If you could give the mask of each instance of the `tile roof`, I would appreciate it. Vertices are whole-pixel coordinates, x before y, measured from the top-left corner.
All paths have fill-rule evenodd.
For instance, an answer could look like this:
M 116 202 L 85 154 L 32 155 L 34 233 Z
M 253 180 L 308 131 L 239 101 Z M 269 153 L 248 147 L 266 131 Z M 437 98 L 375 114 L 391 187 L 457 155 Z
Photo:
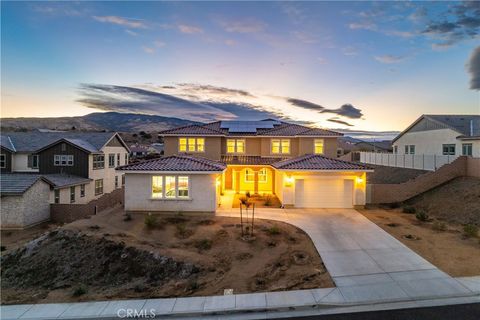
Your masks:
M 276 169 L 291 170 L 357 170 L 371 170 L 366 165 L 335 159 L 313 154 L 308 154 L 302 156 L 290 159 L 277 162 L 271 165 Z
M 215 172 L 222 172 L 226 167 L 226 164 L 205 158 L 188 156 L 173 155 L 171 156 L 154 159 L 118 167 L 116 170 L 127 171 L 167 171 L 190 172 L 198 171 Z
M 269 165 L 282 160 L 285 160 L 285 158 L 271 157 L 252 156 L 234 155 L 226 155 L 222 156 L 221 161 L 227 164 L 232 165 Z
M 61 174 L 43 174 L 42 177 L 43 177 L 51 183 L 54 187 L 55 188 L 61 188 L 78 185 L 85 184 L 87 184 L 93 180 L 91 179 L 77 176 L 73 175 Z
M 296 124 L 279 121 L 274 121 L 268 118 L 268 121 L 274 123 L 273 128 L 257 128 L 255 132 L 230 132 L 228 128 L 226 128 L 225 121 L 219 121 L 202 125 L 191 125 L 183 127 L 161 131 L 159 135 L 210 135 L 233 136 L 330 136 L 335 137 L 342 136 L 343 134 L 325 129 L 308 127 Z M 247 127 L 250 129 L 252 123 L 260 123 L 263 121 L 245 121 Z M 235 121 L 235 127 L 241 127 L 241 121 Z
M 447 126 L 466 136 L 475 136 L 480 135 L 480 115 L 423 115 L 426 117 L 442 123 Z
M 0 143 L 1 147 L 3 147 L 8 150 L 12 152 L 15 152 L 15 148 L 13 145 L 11 140 L 9 136 L 3 135 L 1 135 L 0 138 Z
M 25 192 L 39 180 L 43 180 L 48 183 L 40 174 L 20 173 L 14 173 L 10 174 L 1 174 L 0 179 L 0 195 L 20 195 Z
M 81 132 L 77 131 L 59 132 L 46 132 L 33 131 L 29 132 L 2 132 L 1 137 L 2 146 L 9 138 L 13 146 L 16 150 L 16 152 L 33 152 L 60 140 L 65 139 L 72 143 L 92 152 L 97 152 L 117 133 L 113 132 Z

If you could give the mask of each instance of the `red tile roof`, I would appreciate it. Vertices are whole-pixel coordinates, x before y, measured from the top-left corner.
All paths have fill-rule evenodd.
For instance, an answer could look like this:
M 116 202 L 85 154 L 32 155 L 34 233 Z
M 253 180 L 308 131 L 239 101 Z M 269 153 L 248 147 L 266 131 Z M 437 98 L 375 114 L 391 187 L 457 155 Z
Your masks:
M 273 167 L 277 169 L 290 170 L 303 170 L 307 171 L 312 170 L 371 170 L 366 165 L 330 158 L 319 155 L 312 154 L 308 154 L 303 156 L 277 162 L 272 164 Z
M 282 160 L 285 160 L 285 158 L 272 157 L 250 156 L 246 156 L 238 155 L 240 156 L 232 155 L 224 155 L 226 156 L 222 156 L 221 161 L 227 164 L 228 165 L 269 165 Z
M 198 157 L 174 155 L 171 156 L 154 159 L 117 167 L 116 170 L 127 171 L 167 171 L 190 172 L 200 171 L 213 172 L 222 172 L 227 167 L 224 163 L 204 158 Z
M 274 125 L 274 128 L 266 129 L 258 128 L 256 133 L 244 133 L 240 132 L 230 133 L 228 129 L 221 128 L 221 121 L 201 125 L 191 125 L 183 127 L 166 130 L 159 133 L 161 135 L 211 135 L 234 136 L 325 136 L 338 137 L 344 135 L 340 133 L 320 128 L 313 128 L 296 124 L 293 124 L 279 121 L 280 124 Z

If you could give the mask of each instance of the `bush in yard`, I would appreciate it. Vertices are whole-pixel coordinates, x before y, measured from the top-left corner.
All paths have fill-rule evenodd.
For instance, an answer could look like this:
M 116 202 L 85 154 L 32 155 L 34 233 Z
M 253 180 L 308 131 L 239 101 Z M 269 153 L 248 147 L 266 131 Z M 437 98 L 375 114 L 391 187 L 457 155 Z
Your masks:
M 418 211 L 417 211 L 415 215 L 418 220 L 424 222 L 428 220 L 429 218 L 429 217 L 425 210 L 420 210 Z
M 446 223 L 438 221 L 435 221 L 432 226 L 432 229 L 438 231 L 445 231 L 447 230 L 447 226 Z
M 158 225 L 157 216 L 153 215 L 150 212 L 149 214 L 145 216 L 144 221 L 145 226 L 149 229 L 153 229 L 154 228 Z
M 272 204 L 272 197 L 270 195 L 266 195 L 265 197 L 265 201 L 264 205 L 267 206 L 271 206 Z
M 203 251 L 211 249 L 212 245 L 212 241 L 209 239 L 200 239 L 202 240 L 198 240 L 195 242 L 195 246 L 198 250 Z
M 478 226 L 472 224 L 468 224 L 464 226 L 463 231 L 464 229 L 464 234 L 465 236 L 470 238 L 471 237 L 476 237 L 478 236 L 478 232 L 479 230 Z
M 278 226 L 275 225 L 267 229 L 267 233 L 271 235 L 277 235 L 281 233 L 280 228 L 279 230 Z
M 415 207 L 411 206 L 404 206 L 402 211 L 404 212 L 402 213 L 407 213 L 412 214 L 416 213 L 416 211 Z
M 87 293 L 87 288 L 82 285 L 78 286 L 74 289 L 74 290 L 72 294 L 74 297 L 78 297 Z

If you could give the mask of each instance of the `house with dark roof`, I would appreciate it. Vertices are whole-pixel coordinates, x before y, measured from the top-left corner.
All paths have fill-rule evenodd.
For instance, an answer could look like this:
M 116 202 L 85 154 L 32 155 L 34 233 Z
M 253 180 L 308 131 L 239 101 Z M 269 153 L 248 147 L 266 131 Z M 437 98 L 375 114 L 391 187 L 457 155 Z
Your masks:
M 35 132 L 1 132 L 0 160 L 1 176 L 0 194 L 2 198 L 1 208 L 2 214 L 2 228 L 13 227 L 13 223 L 6 223 L 5 213 L 13 216 L 24 217 L 30 213 L 26 208 L 33 210 L 54 204 L 83 205 L 124 186 L 124 178 L 121 172 L 115 171 L 115 167 L 127 164 L 129 160 L 129 150 L 119 135 L 113 132 Z M 41 192 L 34 197 L 29 197 L 30 187 L 43 183 L 49 184 L 49 192 L 46 196 Z M 14 194 L 10 191 L 18 185 L 30 186 Z M 45 214 L 38 214 L 36 223 L 43 221 L 39 219 Z M 15 211 L 12 203 L 19 203 Z M 15 222 L 31 220 L 19 218 Z M 16 227 L 24 227 L 30 224 L 23 224 Z
M 467 156 L 480 157 L 480 115 L 422 115 L 402 132 L 392 141 L 393 145 L 393 152 L 397 154 L 424 155 Z
M 342 134 L 328 130 L 304 126 L 270 119 L 259 121 L 219 121 L 207 124 L 197 124 L 166 130 L 158 134 L 163 137 L 165 157 L 120 167 L 116 169 L 125 172 L 126 177 L 125 198 L 126 211 L 215 211 L 220 194 L 231 193 L 275 194 L 284 206 L 336 208 L 349 208 L 365 205 L 365 189 L 366 173 L 371 170 L 365 166 L 336 159 L 337 140 Z

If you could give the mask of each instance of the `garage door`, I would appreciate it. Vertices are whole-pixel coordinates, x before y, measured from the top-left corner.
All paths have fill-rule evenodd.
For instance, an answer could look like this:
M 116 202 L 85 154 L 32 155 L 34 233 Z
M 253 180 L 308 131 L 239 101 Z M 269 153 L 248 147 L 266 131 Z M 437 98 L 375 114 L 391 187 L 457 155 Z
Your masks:
M 296 180 L 295 189 L 295 207 L 304 208 L 353 208 L 353 180 L 343 179 L 304 179 Z

